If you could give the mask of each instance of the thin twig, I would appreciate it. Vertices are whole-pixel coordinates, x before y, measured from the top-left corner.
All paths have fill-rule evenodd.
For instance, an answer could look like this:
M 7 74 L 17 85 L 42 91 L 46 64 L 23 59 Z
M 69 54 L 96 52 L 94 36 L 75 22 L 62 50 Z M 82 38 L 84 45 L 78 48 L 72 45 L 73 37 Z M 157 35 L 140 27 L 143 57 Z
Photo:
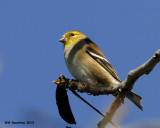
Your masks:
M 83 98 L 77 93 L 74 91 L 72 91 L 74 95 L 75 95 L 83 101 L 93 109 L 98 113 L 105 118 L 105 115 L 104 115 L 97 109 Z M 109 122 L 116 128 L 118 128 L 117 124 L 116 126 L 111 120 Z
M 98 127 L 99 128 L 105 128 L 105 127 L 110 121 L 111 119 L 112 121 L 112 118 L 118 108 L 120 107 L 121 103 L 123 103 L 124 97 L 124 95 L 120 94 L 121 95 L 117 95 L 109 110 L 107 112 L 105 117 L 99 122 Z

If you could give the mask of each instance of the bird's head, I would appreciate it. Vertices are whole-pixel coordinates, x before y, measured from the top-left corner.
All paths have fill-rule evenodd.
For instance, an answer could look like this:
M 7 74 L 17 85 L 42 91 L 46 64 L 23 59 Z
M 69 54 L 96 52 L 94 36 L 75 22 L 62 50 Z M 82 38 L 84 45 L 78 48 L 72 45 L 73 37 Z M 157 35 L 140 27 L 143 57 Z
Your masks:
M 87 38 L 87 36 L 80 32 L 75 30 L 71 31 L 69 31 L 64 34 L 61 39 L 58 40 L 63 43 L 64 43 L 64 47 L 65 47 L 76 44 L 81 40 Z

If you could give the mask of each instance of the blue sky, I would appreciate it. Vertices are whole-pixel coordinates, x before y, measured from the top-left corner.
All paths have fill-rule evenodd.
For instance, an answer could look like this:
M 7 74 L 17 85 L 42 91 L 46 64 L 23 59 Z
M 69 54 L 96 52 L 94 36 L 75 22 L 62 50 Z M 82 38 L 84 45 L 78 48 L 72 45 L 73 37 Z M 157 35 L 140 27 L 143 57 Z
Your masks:
M 121 80 L 124 80 L 130 70 L 134 69 L 149 59 L 160 47 L 160 1 L 158 0 L 150 1 L 152 0 L 133 0 L 114 1 L 109 0 L 93 1 L 79 0 L 81 1 L 67 0 L 44 0 L 1 0 L 0 3 L 0 101 L 1 105 L 0 110 L 0 126 L 6 128 L 26 128 L 30 127 L 37 128 L 43 127 L 47 128 L 71 126 L 66 123 L 60 118 L 56 104 L 55 95 L 56 85 L 52 84 L 52 81 L 58 78 L 60 74 L 64 74 L 67 78 L 73 78 L 70 74 L 66 67 L 63 54 L 63 45 L 58 40 L 66 31 L 73 30 L 79 30 L 85 34 L 98 45 L 117 72 Z M 159 100 L 160 94 L 159 92 L 160 88 L 160 64 L 158 64 L 152 72 L 147 76 L 145 75 L 138 80 L 135 85 L 133 90 L 144 98 L 142 102 L 144 108 L 144 112 L 140 111 L 137 107 L 126 99 L 124 103 L 114 117 L 115 122 L 122 121 L 118 124 L 121 126 L 129 126 L 138 123 L 138 124 L 155 121 L 160 122 L 160 104 Z M 71 127 L 78 128 L 82 128 L 96 127 L 102 117 L 95 112 L 76 97 L 68 91 L 71 107 L 78 124 Z M 114 96 L 100 96 L 96 97 L 85 94 L 80 94 L 92 104 L 105 114 L 114 99 Z M 3 121 L 34 121 L 35 125 L 5 125 Z

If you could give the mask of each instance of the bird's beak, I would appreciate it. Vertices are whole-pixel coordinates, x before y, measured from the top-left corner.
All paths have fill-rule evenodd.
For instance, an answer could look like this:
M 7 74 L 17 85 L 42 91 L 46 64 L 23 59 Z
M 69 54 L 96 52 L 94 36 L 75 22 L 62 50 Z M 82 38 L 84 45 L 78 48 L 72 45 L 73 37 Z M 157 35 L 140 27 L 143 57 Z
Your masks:
M 66 39 L 66 38 L 63 37 L 59 39 L 59 42 L 65 43 Z

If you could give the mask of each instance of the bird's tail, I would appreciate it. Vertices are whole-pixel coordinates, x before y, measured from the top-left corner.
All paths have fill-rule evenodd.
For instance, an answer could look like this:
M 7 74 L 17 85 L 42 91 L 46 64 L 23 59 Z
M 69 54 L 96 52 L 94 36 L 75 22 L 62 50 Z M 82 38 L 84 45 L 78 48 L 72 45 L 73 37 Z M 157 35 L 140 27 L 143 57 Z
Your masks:
M 143 111 L 143 107 L 141 103 L 142 99 L 142 97 L 141 97 L 135 93 L 131 91 L 132 92 L 128 92 L 126 95 L 126 97 L 130 100 L 138 107 Z

